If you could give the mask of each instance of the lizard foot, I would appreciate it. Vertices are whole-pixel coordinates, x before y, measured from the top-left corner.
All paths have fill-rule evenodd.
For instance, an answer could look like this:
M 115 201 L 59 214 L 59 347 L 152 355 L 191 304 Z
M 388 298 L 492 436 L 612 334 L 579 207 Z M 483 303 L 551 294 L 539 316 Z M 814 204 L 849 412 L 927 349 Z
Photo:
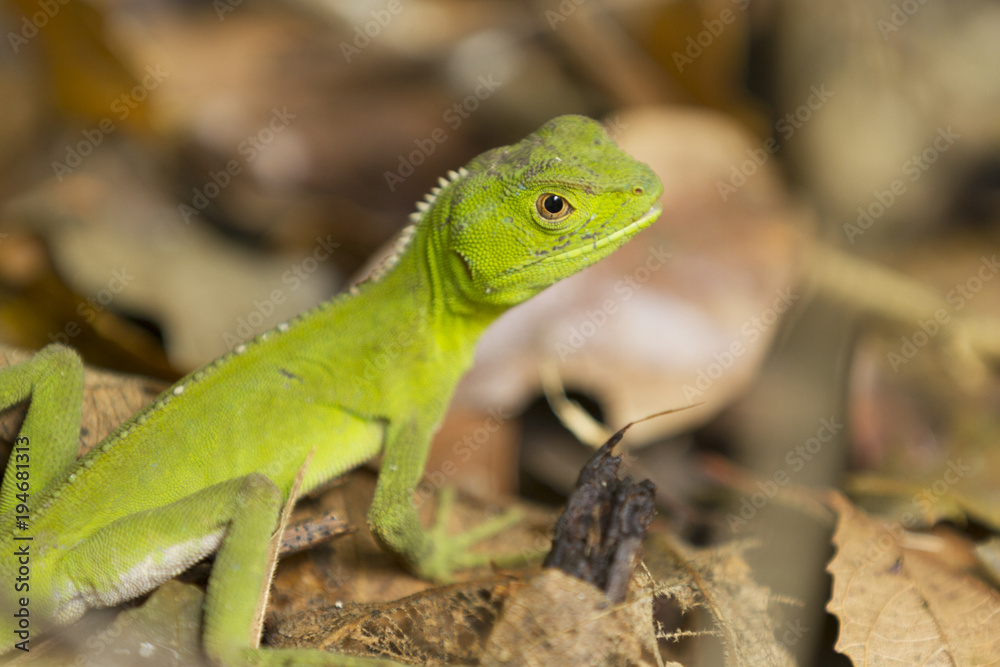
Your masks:
M 503 566 L 522 564 L 530 560 L 532 556 L 519 553 L 495 554 L 470 551 L 476 544 L 522 521 L 526 517 L 522 509 L 515 507 L 464 532 L 454 535 L 447 534 L 447 524 L 456 500 L 456 489 L 446 485 L 441 491 L 434 521 L 427 534 L 428 548 L 414 567 L 420 576 L 443 583 L 451 581 L 453 572 L 463 569 L 481 567 L 493 564 Z

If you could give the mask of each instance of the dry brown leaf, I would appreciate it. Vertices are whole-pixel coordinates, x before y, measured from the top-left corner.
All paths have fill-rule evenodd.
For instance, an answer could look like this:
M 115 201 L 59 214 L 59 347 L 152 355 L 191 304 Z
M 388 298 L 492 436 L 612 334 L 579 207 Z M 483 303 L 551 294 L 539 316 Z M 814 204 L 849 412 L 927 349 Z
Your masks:
M 166 383 L 142 377 L 125 375 L 86 367 L 85 372 L 82 427 L 78 454 L 82 455 L 98 443 L 109 433 L 130 417 L 167 387 Z M 0 441 L 11 442 L 16 436 L 26 409 L 26 404 L 0 414 Z M 0 368 L 15 364 L 30 358 L 33 353 L 27 351 L 0 345 Z
M 334 606 L 347 602 L 367 603 L 391 601 L 426 590 L 430 585 L 408 573 L 390 554 L 378 546 L 367 527 L 366 516 L 374 490 L 376 477 L 372 471 L 363 469 L 348 474 L 313 500 L 305 499 L 299 503 L 292 515 L 291 523 L 299 523 L 324 514 L 330 514 L 348 523 L 356 530 L 325 545 L 281 559 L 276 570 L 271 593 L 271 608 L 281 618 L 314 609 Z
M 280 618 L 311 609 L 336 606 L 348 602 L 365 603 L 394 601 L 426 590 L 432 585 L 409 573 L 392 554 L 380 547 L 371 535 L 366 519 L 376 482 L 376 475 L 368 468 L 350 472 L 314 499 L 301 501 L 293 514 L 292 523 L 300 523 L 312 516 L 333 515 L 354 527 L 354 531 L 318 548 L 283 559 L 278 565 L 271 597 L 271 607 Z M 480 544 L 485 554 L 535 553 L 549 544 L 542 531 L 552 524 L 552 516 L 523 503 L 520 507 L 529 518 Z M 457 533 L 471 528 L 492 516 L 495 509 L 472 501 L 460 493 L 453 508 L 449 532 Z M 429 523 L 437 503 L 433 500 L 420 505 L 425 524 Z
M 463 585 L 424 591 L 394 602 L 345 606 L 342 601 L 314 612 L 315 598 L 301 611 L 285 618 L 269 637 L 278 646 L 311 646 L 365 656 L 389 657 L 419 664 L 461 661 L 492 665 L 647 665 L 660 664 L 652 614 L 653 586 L 647 574 L 640 586 L 631 575 L 639 557 L 639 544 L 652 516 L 653 489 L 648 483 L 634 484 L 630 478 L 618 479 L 619 457 L 611 455 L 611 448 L 621 439 L 628 425 L 608 441 L 581 473 L 577 488 L 555 530 L 554 546 L 544 564 L 550 567 L 526 585 Z M 356 545 L 370 550 L 373 546 L 362 533 L 354 538 Z M 368 561 L 350 581 L 368 578 Z M 504 535 L 505 550 L 511 550 L 512 535 Z M 370 484 L 361 484 L 358 491 L 370 490 Z M 585 577 L 601 587 L 579 580 Z M 296 586 L 295 593 L 308 592 Z
M 552 568 L 526 583 L 509 578 L 494 578 L 427 590 L 396 601 L 381 603 L 338 605 L 318 610 L 310 609 L 287 617 L 268 632 L 267 642 L 274 647 L 309 647 L 371 657 L 386 657 L 412 664 L 559 665 L 570 667 L 597 665 L 636 666 L 659 665 L 652 613 L 653 589 L 648 577 L 634 579 L 626 603 L 615 605 L 593 586 Z
M 794 666 L 797 662 L 778 638 L 779 631 L 785 641 L 789 643 L 800 640 L 803 630 L 795 623 L 781 625 L 774 615 L 775 604 L 791 602 L 776 595 L 767 588 L 756 583 L 751 577 L 750 569 L 743 557 L 743 551 L 750 546 L 746 543 L 735 543 L 711 549 L 693 549 L 661 535 L 649 542 L 645 550 L 647 566 L 657 581 L 657 593 L 674 599 L 685 613 L 696 608 L 706 608 L 711 615 L 715 627 L 707 632 L 721 637 L 726 653 L 726 667 Z
M 833 492 L 830 505 L 839 515 L 833 539 L 838 551 L 826 569 L 833 575 L 833 594 L 826 608 L 839 618 L 841 626 L 836 649 L 850 657 L 855 665 L 953 665 L 957 667 L 1000 664 L 1000 592 L 955 564 L 971 561 L 970 545 L 957 540 L 945 540 L 932 535 L 919 535 L 906 532 L 900 523 L 876 520 L 854 506 L 842 495 Z
M 493 667 L 501 665 L 539 667 L 559 664 L 567 667 L 588 666 L 643 667 L 661 664 L 652 615 L 654 592 L 648 574 L 633 578 L 626 600 L 621 604 L 612 604 L 600 590 L 559 570 L 550 568 L 511 595 L 504 605 L 502 615 L 490 634 L 480 659 L 480 664 Z
M 268 645 L 281 648 L 313 648 L 362 656 L 390 658 L 412 664 L 468 664 L 475 661 L 481 649 L 484 634 L 496 621 L 504 600 L 510 595 L 511 587 L 519 588 L 521 584 L 509 578 L 498 578 L 485 581 L 477 581 L 426 590 L 395 601 L 363 604 L 341 604 L 320 609 L 308 609 L 285 618 L 267 632 Z

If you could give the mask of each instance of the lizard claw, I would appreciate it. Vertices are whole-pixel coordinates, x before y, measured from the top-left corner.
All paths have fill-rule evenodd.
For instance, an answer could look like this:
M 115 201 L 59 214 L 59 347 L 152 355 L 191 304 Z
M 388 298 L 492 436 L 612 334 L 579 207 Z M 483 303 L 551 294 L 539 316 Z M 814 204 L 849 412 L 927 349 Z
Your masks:
M 517 507 L 511 508 L 471 529 L 455 535 L 449 535 L 446 528 L 456 500 L 456 489 L 447 485 L 441 491 L 434 522 L 427 534 L 428 547 L 423 558 L 413 565 L 420 576 L 442 583 L 452 582 L 454 571 L 487 566 L 493 564 L 508 566 L 522 564 L 532 559 L 533 553 L 524 554 L 518 553 L 497 554 L 470 551 L 479 543 L 522 521 L 525 517 L 524 511 Z

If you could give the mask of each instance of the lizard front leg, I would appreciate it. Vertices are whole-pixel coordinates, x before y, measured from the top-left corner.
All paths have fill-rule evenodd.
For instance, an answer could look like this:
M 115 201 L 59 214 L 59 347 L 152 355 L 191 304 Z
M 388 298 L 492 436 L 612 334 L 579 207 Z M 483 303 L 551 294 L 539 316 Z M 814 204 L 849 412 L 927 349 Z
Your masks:
M 424 426 L 415 419 L 399 425 L 393 423 L 389 427 L 385 454 L 382 461 L 374 498 L 368 516 L 369 525 L 376 538 L 403 559 L 421 577 L 442 582 L 450 581 L 456 570 L 487 565 L 497 559 L 494 555 L 469 551 L 479 542 L 519 522 L 524 517 L 521 511 L 512 509 L 464 533 L 448 535 L 446 528 L 454 498 L 453 489 L 446 487 L 442 492 L 433 526 L 428 530 L 422 526 L 414 501 L 414 491 L 423 473 L 433 428 Z M 521 561 L 523 557 L 511 554 L 503 557 L 504 562 Z

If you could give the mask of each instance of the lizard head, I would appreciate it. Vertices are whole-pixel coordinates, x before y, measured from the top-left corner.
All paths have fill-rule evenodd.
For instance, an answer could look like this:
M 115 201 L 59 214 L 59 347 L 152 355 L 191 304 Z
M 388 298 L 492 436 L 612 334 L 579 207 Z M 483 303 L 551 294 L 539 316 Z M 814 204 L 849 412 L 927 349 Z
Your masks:
M 472 301 L 503 307 L 515 305 L 610 254 L 657 218 L 661 211 L 658 200 L 663 187 L 651 168 L 622 152 L 598 122 L 581 116 L 561 116 L 550 121 L 518 143 L 488 151 L 475 158 L 446 186 L 448 224 L 440 226 L 447 251 L 446 270 L 458 291 Z

